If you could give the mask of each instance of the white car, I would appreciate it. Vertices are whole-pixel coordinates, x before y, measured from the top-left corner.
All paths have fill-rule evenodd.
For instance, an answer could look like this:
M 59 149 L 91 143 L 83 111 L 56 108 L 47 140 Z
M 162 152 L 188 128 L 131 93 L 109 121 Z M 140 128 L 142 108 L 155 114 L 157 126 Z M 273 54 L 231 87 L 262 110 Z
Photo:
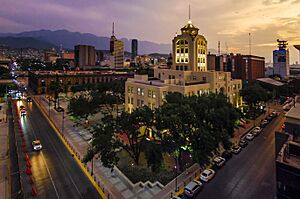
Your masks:
M 26 114 L 25 108 L 24 110 L 23 108 L 20 112 L 20 114 L 21 116 L 25 116 Z
M 231 150 L 232 153 L 237 154 L 241 151 L 241 147 L 238 145 L 236 145 L 232 147 Z
M 36 151 L 38 151 L 42 149 L 42 146 L 39 140 L 34 140 L 32 143 L 33 149 Z
M 214 176 L 215 175 L 215 171 L 211 169 L 206 169 L 201 173 L 200 178 L 202 181 L 207 182 L 211 180 Z
M 258 135 L 260 132 L 261 134 L 262 128 L 260 127 L 256 127 L 253 129 L 253 133 L 256 135 Z
M 250 141 L 254 139 L 254 134 L 252 134 L 251 132 L 246 135 L 246 139 Z
M 189 197 L 195 197 L 193 196 L 197 195 L 198 191 L 199 193 L 200 191 L 203 186 L 203 185 L 200 181 L 194 180 L 192 181 L 185 186 L 184 190 L 184 194 Z
M 220 168 L 221 167 L 224 165 L 226 160 L 223 158 L 218 156 L 214 158 L 213 161 L 215 164 L 216 165 Z

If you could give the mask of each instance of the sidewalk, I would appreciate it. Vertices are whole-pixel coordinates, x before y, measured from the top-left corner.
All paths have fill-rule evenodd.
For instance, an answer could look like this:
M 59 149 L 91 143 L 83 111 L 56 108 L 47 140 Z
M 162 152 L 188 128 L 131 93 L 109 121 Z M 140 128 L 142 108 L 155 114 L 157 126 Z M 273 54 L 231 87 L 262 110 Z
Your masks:
M 5 122 L 5 118 L 3 121 L 2 117 L 3 115 L 6 119 L 6 115 L 2 114 L 0 114 L 0 119 L 2 119 L 0 122 L 0 198 L 3 199 L 9 199 L 10 197 L 9 189 L 10 185 L 9 180 L 9 167 L 8 148 L 8 123 Z M 1 112 L 2 112 L 4 108 L 2 105 L 2 109 Z
M 110 198 L 123 199 L 133 199 L 138 198 L 144 199 L 151 198 L 161 190 L 163 186 L 158 183 L 149 183 L 151 182 L 132 184 L 131 181 L 115 166 L 115 175 L 112 177 L 110 169 L 104 167 L 101 162 L 98 158 L 94 158 L 94 162 L 93 171 L 95 180 L 104 192 L 106 196 Z M 76 127 L 74 122 L 73 123 L 65 112 L 63 136 L 74 152 L 77 157 L 82 160 L 88 148 L 89 144 L 88 142 L 92 137 L 91 133 L 87 129 L 80 127 Z M 53 106 L 51 106 L 50 111 L 50 118 L 56 129 L 62 133 L 62 119 L 63 117 L 62 112 L 58 112 L 53 109 Z M 34 96 L 33 98 L 40 106 L 45 115 L 49 116 L 49 107 L 48 100 L 43 96 Z M 92 167 L 91 162 L 86 165 L 86 169 L 91 173 Z M 60 102 L 62 107 L 66 109 L 66 104 Z

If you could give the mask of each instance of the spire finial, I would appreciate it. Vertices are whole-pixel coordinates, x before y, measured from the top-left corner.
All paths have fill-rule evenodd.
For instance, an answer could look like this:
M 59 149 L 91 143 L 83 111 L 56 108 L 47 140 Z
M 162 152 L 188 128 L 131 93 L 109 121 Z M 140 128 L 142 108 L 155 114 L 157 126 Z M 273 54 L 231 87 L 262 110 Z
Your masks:
M 192 23 L 191 20 L 191 8 L 189 3 L 189 18 L 188 23 L 191 24 Z
M 114 37 L 114 23 L 113 21 L 112 30 L 112 34 Z

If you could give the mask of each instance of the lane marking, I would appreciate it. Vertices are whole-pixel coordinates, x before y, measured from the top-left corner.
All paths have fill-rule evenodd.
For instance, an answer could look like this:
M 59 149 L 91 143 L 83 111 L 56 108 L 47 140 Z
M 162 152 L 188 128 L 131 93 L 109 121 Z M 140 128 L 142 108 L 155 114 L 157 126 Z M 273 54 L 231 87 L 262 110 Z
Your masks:
M 45 111 L 41 106 L 36 98 L 37 97 L 34 97 L 32 98 L 35 103 L 41 112 L 44 116 L 44 118 L 46 118 L 48 122 L 54 130 L 64 144 L 65 146 L 69 151 L 71 155 L 73 155 L 74 158 L 77 163 L 93 185 L 97 191 L 103 199 L 108 199 L 107 197 L 102 190 L 98 185 L 90 174 L 86 169 L 79 159 L 74 153 L 70 147 L 66 142 L 64 138 L 62 136 L 57 128 L 53 123 L 48 117 L 47 113 L 45 113 Z
M 48 139 L 51 144 L 52 147 L 56 153 L 56 154 L 60 161 L 60 162 L 64 163 L 62 164 L 64 170 L 65 170 L 69 177 L 69 178 L 74 186 L 80 197 L 81 198 L 83 198 L 79 189 L 78 190 L 78 186 L 75 183 L 70 173 L 70 172 L 65 165 L 65 162 L 63 160 L 63 159 L 60 154 L 56 148 L 55 146 L 54 148 L 54 142 L 50 139 Z M 49 136 L 48 138 L 50 138 Z
M 50 178 L 51 184 L 52 184 L 56 194 L 57 198 L 60 199 L 60 197 L 58 193 L 57 189 L 55 185 L 51 174 L 46 161 L 44 155 L 42 151 L 40 151 L 42 158 L 43 161 L 46 167 L 47 172 Z M 30 128 L 33 135 L 34 135 L 35 139 L 37 139 L 37 137 L 34 131 L 33 126 L 31 120 L 28 119 L 28 128 Z M 22 123 L 21 128 L 23 128 L 24 123 L 23 125 Z M 27 132 L 30 133 L 30 131 Z M 27 115 L 26 117 L 28 117 Z M 27 121 L 27 118 L 26 119 Z

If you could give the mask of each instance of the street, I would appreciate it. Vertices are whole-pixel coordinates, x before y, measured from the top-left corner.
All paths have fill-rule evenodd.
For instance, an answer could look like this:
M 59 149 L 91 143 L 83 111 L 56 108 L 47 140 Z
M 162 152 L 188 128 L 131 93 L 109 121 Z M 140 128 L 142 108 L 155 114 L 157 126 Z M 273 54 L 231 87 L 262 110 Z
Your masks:
M 78 165 L 77 164 L 72 156 L 42 114 L 34 102 L 29 103 L 22 101 L 18 101 L 18 111 L 21 104 L 25 106 L 27 114 L 26 116 L 21 117 L 21 125 L 24 135 L 30 160 L 32 173 L 37 191 L 38 198 L 46 199 L 59 198 L 57 199 L 70 198 L 101 198 L 97 191 Z M 42 151 L 33 151 L 31 143 L 34 139 L 39 139 L 43 147 Z
M 248 146 L 241 151 L 238 155 L 234 155 L 226 164 L 225 166 L 216 172 L 216 175 L 212 181 L 204 184 L 204 188 L 196 198 L 199 199 L 215 198 L 222 199 L 220 198 L 233 199 L 269 199 L 275 198 L 276 193 L 275 174 L 275 130 L 279 129 L 284 121 L 283 113 L 276 118 L 274 118 L 272 122 L 266 126 L 261 134 L 257 136 L 254 140 L 249 142 Z

